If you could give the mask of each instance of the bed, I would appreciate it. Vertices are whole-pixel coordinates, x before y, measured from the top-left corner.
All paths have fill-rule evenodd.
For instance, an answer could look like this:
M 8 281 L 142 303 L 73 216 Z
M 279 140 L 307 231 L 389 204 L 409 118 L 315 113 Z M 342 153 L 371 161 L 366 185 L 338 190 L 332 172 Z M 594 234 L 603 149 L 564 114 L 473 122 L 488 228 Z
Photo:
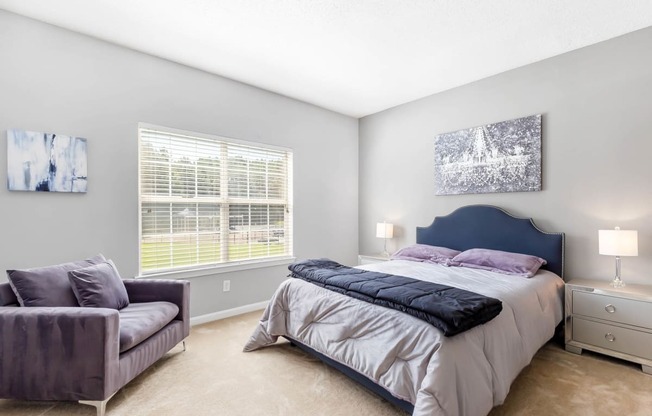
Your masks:
M 441 330 L 408 314 L 351 298 L 298 279 L 291 278 L 282 283 L 274 295 L 244 349 L 250 351 L 275 343 L 280 335 L 331 365 L 414 416 L 439 415 L 486 415 L 495 406 L 502 404 L 514 379 L 544 344 L 552 338 L 563 314 L 564 234 L 540 231 L 531 219 L 516 218 L 500 208 L 484 205 L 473 205 L 460 208 L 446 216 L 437 217 L 429 227 L 417 227 L 417 243 L 462 251 L 475 248 L 491 249 L 537 256 L 548 261 L 530 279 L 491 271 L 404 260 L 395 260 L 362 266 L 362 268 L 456 287 L 501 300 L 503 309 L 492 321 L 447 338 Z

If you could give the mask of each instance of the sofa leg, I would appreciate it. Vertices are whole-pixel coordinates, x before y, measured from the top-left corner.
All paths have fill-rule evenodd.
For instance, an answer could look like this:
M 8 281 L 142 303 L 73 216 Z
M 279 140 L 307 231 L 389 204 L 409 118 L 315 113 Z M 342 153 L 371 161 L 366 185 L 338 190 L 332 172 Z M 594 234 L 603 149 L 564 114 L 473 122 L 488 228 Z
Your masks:
M 105 416 L 106 410 L 106 405 L 109 400 L 114 396 L 112 394 L 110 397 L 102 401 L 93 401 L 81 400 L 77 402 L 84 405 L 89 405 L 95 407 L 97 410 L 97 416 Z
M 186 345 L 185 340 L 182 341 L 183 350 L 185 353 L 186 349 Z

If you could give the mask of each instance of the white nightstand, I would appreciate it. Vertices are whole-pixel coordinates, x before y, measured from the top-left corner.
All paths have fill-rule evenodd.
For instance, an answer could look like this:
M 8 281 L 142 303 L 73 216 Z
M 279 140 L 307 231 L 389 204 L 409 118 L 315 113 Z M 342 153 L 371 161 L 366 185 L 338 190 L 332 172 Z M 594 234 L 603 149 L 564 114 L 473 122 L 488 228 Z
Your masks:
M 360 254 L 359 256 L 358 254 L 358 265 L 370 264 L 382 262 L 390 260 L 388 259 L 390 258 L 382 255 L 383 254 L 364 255 Z
M 628 284 L 622 288 L 611 287 L 607 281 L 582 280 L 572 280 L 566 283 L 565 294 L 565 342 L 567 351 L 579 354 L 585 349 L 641 364 L 643 373 L 652 374 L 652 286 Z

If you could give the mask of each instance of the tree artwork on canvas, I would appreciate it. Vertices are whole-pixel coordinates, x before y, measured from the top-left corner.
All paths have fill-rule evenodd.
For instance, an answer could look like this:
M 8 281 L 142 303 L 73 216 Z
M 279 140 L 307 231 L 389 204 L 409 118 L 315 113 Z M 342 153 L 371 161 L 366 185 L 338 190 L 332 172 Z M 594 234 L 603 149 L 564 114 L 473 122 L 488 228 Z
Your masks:
M 541 190 L 541 114 L 530 116 L 437 135 L 434 143 L 435 153 L 435 187 L 436 195 L 537 191 Z

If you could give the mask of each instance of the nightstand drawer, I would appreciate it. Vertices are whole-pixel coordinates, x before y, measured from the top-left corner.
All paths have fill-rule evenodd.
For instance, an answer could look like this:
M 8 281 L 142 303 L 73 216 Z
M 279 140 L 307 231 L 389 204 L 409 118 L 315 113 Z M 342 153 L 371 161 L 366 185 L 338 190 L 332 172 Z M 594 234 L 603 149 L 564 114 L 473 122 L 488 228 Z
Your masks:
M 575 290 L 573 293 L 573 308 L 572 313 L 625 324 L 647 328 L 652 328 L 652 303 L 617 297 L 607 296 L 588 292 L 584 292 Z
M 603 348 L 636 356 L 647 359 L 652 359 L 652 334 L 586 320 L 581 319 L 574 317 L 572 323 L 573 339 L 583 343 L 598 346 Z

